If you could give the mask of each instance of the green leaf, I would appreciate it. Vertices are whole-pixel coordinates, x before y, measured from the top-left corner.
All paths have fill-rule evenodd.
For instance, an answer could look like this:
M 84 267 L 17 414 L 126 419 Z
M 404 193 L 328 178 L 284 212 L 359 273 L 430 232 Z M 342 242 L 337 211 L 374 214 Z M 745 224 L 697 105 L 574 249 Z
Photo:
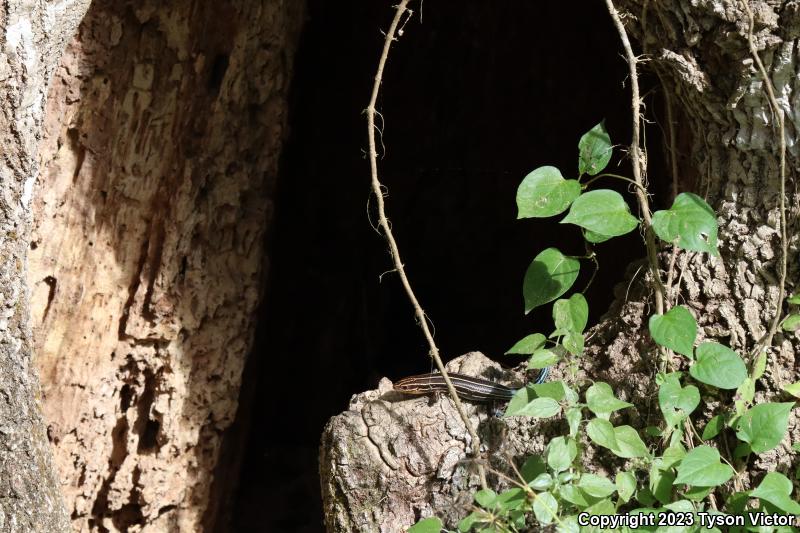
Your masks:
M 499 512 L 509 512 L 513 510 L 521 508 L 526 502 L 526 495 L 525 491 L 518 487 L 514 487 L 506 490 L 497 495 L 495 506 Z
M 519 341 L 504 354 L 526 354 L 524 355 L 532 354 L 545 345 L 546 337 L 540 333 L 535 333 L 525 337 Z
M 586 512 L 592 515 L 605 515 L 607 516 L 615 514 L 615 508 L 613 502 L 609 499 L 603 499 L 585 509 Z
M 533 512 L 537 520 L 544 525 L 550 524 L 558 514 L 558 503 L 554 497 L 548 492 L 544 492 L 538 494 L 532 505 Z
M 530 385 L 516 392 L 510 401 L 503 416 L 505 417 L 514 416 L 530 416 L 536 418 L 546 418 L 551 417 L 558 413 L 560 409 L 559 403 L 555 400 L 551 398 L 539 397 Z
M 580 508 L 585 508 L 595 501 L 582 490 L 576 486 L 567 484 L 560 487 L 559 492 L 559 496 L 564 500 L 575 505 Z
M 547 448 L 547 464 L 554 472 L 561 472 L 568 469 L 571 465 L 577 454 L 577 447 L 574 440 L 560 436 L 551 440 Z
M 694 487 L 692 486 L 684 491 L 684 495 L 688 500 L 695 501 L 699 502 L 704 500 L 714 489 L 714 487 Z
M 429 517 L 431 518 L 426 518 L 419 521 L 408 529 L 408 533 L 440 533 L 443 528 L 441 520 L 436 517 Z
M 634 405 L 616 398 L 610 385 L 603 382 L 596 382 L 586 390 L 586 400 L 588 408 L 597 415 L 606 418 L 611 413 L 617 410 L 633 406 Z
M 693 347 L 697 333 L 697 322 L 685 306 L 676 306 L 663 315 L 652 315 L 649 320 L 649 331 L 655 342 L 676 352 L 687 356 L 691 359 L 693 355 Z
M 582 417 L 582 412 L 581 408 L 577 407 L 569 407 L 565 412 L 565 418 L 567 419 L 569 428 L 569 433 L 571 437 L 575 437 L 577 435 Z
M 580 263 L 577 259 L 563 255 L 557 248 L 547 248 L 535 257 L 526 272 L 523 284 L 523 292 L 525 303 L 525 310 L 526 314 L 536 307 L 554 300 L 566 292 L 573 284 L 577 278 L 580 268 Z
M 553 479 L 551 475 L 546 473 L 542 473 L 529 483 L 528 484 L 531 488 L 538 491 L 547 490 L 553 486 Z
M 571 515 L 564 517 L 562 517 L 556 529 L 556 533 L 580 533 L 581 527 L 578 523 L 577 515 Z
M 800 515 L 800 503 L 792 499 L 791 495 L 793 488 L 792 482 L 782 474 L 774 472 L 768 472 L 757 488 L 750 492 L 750 497 L 756 497 L 773 505 L 785 513 L 793 515 Z
M 796 383 L 789 384 L 782 387 L 782 390 L 789 394 L 790 394 L 800 399 L 800 382 L 794 382 Z
M 680 386 L 680 373 L 671 373 L 664 377 L 659 389 L 659 406 L 664 416 L 665 421 L 672 427 L 676 427 L 683 420 L 696 409 L 700 401 L 700 395 L 697 387 L 690 385 L 686 387 Z
M 565 398 L 566 394 L 565 385 L 563 381 L 553 381 L 540 384 L 535 384 L 529 385 L 537 396 L 551 398 L 559 402 Z
M 723 389 L 735 389 L 741 385 L 747 377 L 747 369 L 740 356 L 729 348 L 714 342 L 703 342 L 696 350 L 696 361 L 690 368 L 690 373 L 693 378 L 703 383 Z
M 718 228 L 715 213 L 703 199 L 693 193 L 681 193 L 675 199 L 670 209 L 657 211 L 653 216 L 653 228 L 656 234 L 664 241 L 672 243 L 678 238 L 678 246 L 686 250 L 706 252 L 717 257 L 717 238 Z
M 666 468 L 671 467 L 683 459 L 686 455 L 686 451 L 680 443 L 674 443 L 664 451 L 661 461 L 663 467 Z
M 553 316 L 555 327 L 560 330 L 564 330 L 577 333 L 582 333 L 588 323 L 588 304 L 584 296 L 580 292 L 572 295 L 569 299 L 561 299 L 556 301 L 553 306 Z
M 474 496 L 475 501 L 482 507 L 489 509 L 493 507 L 497 498 L 497 494 L 491 489 L 484 489 L 475 493 Z
M 560 358 L 557 354 L 550 350 L 544 349 L 538 349 L 528 361 L 528 369 L 540 369 L 554 365 Z
M 765 350 L 762 350 L 756 357 L 751 376 L 754 381 L 762 377 L 766 369 L 767 355 Z
M 580 194 L 582 185 L 576 180 L 564 180 L 558 168 L 551 166 L 544 166 L 536 169 L 525 177 L 518 188 L 516 199 L 518 210 L 518 219 L 527 218 L 542 218 L 561 214 Z
M 734 471 L 729 465 L 721 463 L 719 452 L 715 449 L 706 445 L 702 445 L 693 449 L 686 455 L 677 468 L 677 476 L 673 484 L 685 484 L 704 487 L 712 487 L 720 485 L 728 481 L 733 475 Z
M 800 304 L 800 293 L 796 293 L 788 298 L 787 297 L 787 302 L 791 304 L 796 304 L 794 305 Z
M 599 123 L 581 137 L 579 144 L 579 153 L 578 170 L 580 175 L 587 174 L 593 176 L 601 172 L 607 165 L 610 160 L 612 153 L 612 147 L 610 137 L 607 132 L 603 120 Z
M 708 440 L 712 439 L 718 435 L 725 425 L 725 418 L 721 415 L 716 415 L 707 423 L 702 433 L 702 440 Z
M 586 430 L 587 434 L 594 443 L 611 450 L 617 450 L 619 447 L 616 438 L 616 434 L 613 425 L 607 420 L 599 418 L 594 418 L 587 423 Z
M 616 473 L 615 482 L 617 492 L 620 498 L 624 502 L 628 502 L 635 492 L 637 483 L 635 475 L 630 470 Z
M 546 471 L 546 466 L 541 456 L 539 455 L 533 455 L 527 458 L 521 469 L 521 473 L 526 482 L 530 482 Z
M 784 331 L 794 332 L 800 329 L 800 315 L 796 314 L 791 314 L 782 321 L 781 326 Z
M 563 346 L 567 349 L 567 351 L 573 355 L 577 356 L 582 354 L 584 349 L 584 344 L 585 340 L 583 334 L 574 332 L 568 332 L 562 341 Z
M 610 450 L 619 457 L 626 458 L 649 457 L 649 452 L 646 446 L 639 436 L 635 429 L 627 425 L 614 427 L 615 436 L 618 446 L 616 450 Z
M 594 474 L 587 473 L 582 475 L 578 483 L 578 487 L 591 496 L 603 498 L 612 494 L 616 489 L 614 483 L 606 477 L 599 476 Z
M 458 523 L 458 531 L 464 533 L 471 531 L 474 525 L 478 523 L 483 521 L 484 516 L 484 512 L 472 512 Z
M 601 189 L 582 194 L 573 202 L 567 215 L 560 223 L 572 223 L 592 232 L 610 237 L 622 235 L 628 233 L 638 226 L 639 221 L 630 213 L 629 208 L 621 195 L 613 190 Z
M 749 444 L 753 452 L 760 453 L 773 449 L 778 445 L 787 431 L 789 416 L 795 402 L 781 403 L 770 402 L 755 405 L 743 414 L 738 421 L 737 436 L 740 440 Z
M 672 485 L 675 479 L 674 473 L 668 468 L 663 468 L 663 466 L 659 461 L 655 461 L 651 466 L 649 474 L 649 486 L 650 490 L 657 500 L 664 504 L 672 502 Z
M 589 230 L 584 230 L 584 238 L 589 242 L 595 244 L 601 243 L 610 240 L 612 236 L 603 235 Z
M 737 406 L 742 406 L 742 411 L 738 413 L 743 415 L 744 408 L 747 404 L 748 405 L 753 401 L 755 394 L 755 382 L 752 378 L 748 377 L 737 389 L 735 396 L 735 403 Z

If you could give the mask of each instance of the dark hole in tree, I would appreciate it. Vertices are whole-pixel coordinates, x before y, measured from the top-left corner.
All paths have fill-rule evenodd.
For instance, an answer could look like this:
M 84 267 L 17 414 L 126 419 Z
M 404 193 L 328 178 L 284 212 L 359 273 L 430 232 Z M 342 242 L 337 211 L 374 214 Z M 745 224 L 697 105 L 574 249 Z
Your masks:
M 226 54 L 220 54 L 215 57 L 211 66 L 207 86 L 210 94 L 215 95 L 219 92 L 225 74 L 229 65 L 229 56 Z
M 586 254 L 577 228 L 550 220 L 516 220 L 515 189 L 526 174 L 540 165 L 556 165 L 568 177 L 577 177 L 577 139 L 603 118 L 616 144 L 630 142 L 629 92 L 622 85 L 628 70 L 619 55 L 618 38 L 601 3 L 586 3 L 577 15 L 572 4 L 561 2 L 460 2 L 457 12 L 446 3 L 424 3 L 422 25 L 417 17 L 409 22 L 389 61 L 379 108 L 384 117 L 380 174 L 389 191 L 388 210 L 412 284 L 435 326 L 437 343 L 447 359 L 476 349 L 508 366 L 520 361 L 500 355 L 523 335 L 551 327 L 549 305 L 524 316 L 521 285 L 526 268 L 538 252 L 552 245 L 573 256 Z M 395 378 L 430 370 L 427 349 L 396 276 L 391 266 L 385 242 L 369 225 L 375 221 L 374 200 L 369 203 L 369 167 L 364 155 L 367 131 L 362 111 L 366 106 L 385 29 L 392 15 L 390 2 L 337 3 L 325 0 L 311 0 L 297 58 L 290 107 L 291 132 L 276 196 L 276 217 L 269 236 L 270 275 L 255 348 L 245 371 L 240 412 L 217 472 L 218 481 L 240 472 L 238 491 L 229 496 L 216 525 L 219 531 L 323 531 L 316 454 L 325 420 L 346 408 L 351 395 L 376 386 L 380 376 Z M 637 232 L 597 247 L 601 268 L 587 294 L 594 323 L 611 302 L 613 284 L 620 282 L 627 263 L 645 255 L 641 238 Z M 648 126 L 652 182 L 661 179 L 660 131 Z M 633 195 L 625 193 L 625 184 L 608 181 L 598 185 L 623 192 L 636 213 Z M 582 261 L 583 272 L 574 288 L 580 291 L 589 279 L 590 263 Z M 628 165 L 614 158 L 611 171 L 629 175 Z

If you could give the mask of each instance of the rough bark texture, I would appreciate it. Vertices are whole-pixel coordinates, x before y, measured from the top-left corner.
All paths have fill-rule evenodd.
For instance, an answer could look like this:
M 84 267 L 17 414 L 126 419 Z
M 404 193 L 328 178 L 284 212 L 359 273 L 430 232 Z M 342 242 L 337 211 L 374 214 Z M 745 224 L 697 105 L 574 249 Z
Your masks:
M 48 3 L 18 0 L 1 2 L 0 12 L 0 146 L 3 156 L 0 162 L 0 531 L 66 531 L 68 522 L 52 463 L 41 412 L 39 382 L 31 362 L 32 349 L 28 291 L 25 278 L 30 231 L 30 206 L 32 187 L 38 173 L 37 150 L 42 134 L 44 107 L 49 82 L 67 40 L 73 35 L 88 4 L 88 0 L 65 1 Z
M 756 346 L 776 312 L 784 313 L 778 294 L 780 250 L 779 181 L 776 131 L 759 75 L 753 67 L 747 44 L 748 20 L 740 2 L 731 1 L 657 1 L 619 2 L 629 31 L 639 40 L 675 104 L 679 159 L 678 192 L 692 191 L 706 198 L 718 214 L 720 229 L 720 258 L 682 252 L 678 257 L 680 284 L 672 298 L 689 307 L 698 319 L 701 339 L 713 339 L 746 354 Z M 464 432 L 443 399 L 426 409 L 424 400 L 390 404 L 379 394 L 389 387 L 385 382 L 378 391 L 357 396 L 348 411 L 332 419 L 323 435 L 321 451 L 326 520 L 330 531 L 396 531 L 433 512 L 451 526 L 467 513 L 462 503 L 470 501 L 464 490 L 476 490 L 476 482 L 465 477 L 461 466 L 451 467 L 464 458 Z M 607 382 L 642 410 L 629 414 L 631 423 L 642 427 L 654 395 L 653 376 L 659 357 L 647 333 L 647 318 L 653 311 L 651 293 L 641 278 L 631 286 L 620 285 L 613 308 L 594 328 L 583 359 L 584 376 Z M 790 243 L 787 291 L 790 295 L 798 279 L 796 222 L 799 207 L 796 184 L 800 107 L 800 62 L 797 58 L 800 33 L 800 2 L 773 2 L 751 1 L 756 18 L 756 42 L 786 114 L 788 148 L 787 197 Z M 766 374 L 757 384 L 756 401 L 777 400 L 780 385 L 798 380 L 798 337 L 777 333 L 770 351 Z M 513 457 L 535 450 L 559 422 L 549 429 L 529 422 L 507 422 L 504 439 L 491 438 L 488 423 L 480 426 L 491 462 L 503 457 L 510 445 Z M 776 470 L 792 475 L 791 443 L 800 440 L 796 409 L 787 436 L 778 448 L 758 456 L 752 466 L 755 471 Z M 584 457 L 586 464 L 601 472 L 615 461 L 608 454 Z M 453 507 L 443 502 L 463 502 Z
M 410 397 L 393 391 L 391 382 L 384 378 L 377 389 L 354 396 L 347 411 L 330 420 L 324 431 L 320 451 L 320 464 L 327 531 L 403 531 L 421 516 L 436 515 L 451 524 L 464 517 L 472 502 L 472 493 L 479 482 L 475 468 L 463 460 L 469 449 L 469 437 L 451 399 L 447 398 Z M 548 424 L 540 424 L 536 429 L 529 419 L 501 419 L 496 417 L 494 406 L 464 402 L 464 409 L 482 437 L 482 449 L 488 452 L 491 467 L 507 472 L 509 458 L 519 462 L 532 453 L 541 452 L 549 431 Z M 504 370 L 479 352 L 472 352 L 449 362 L 446 367 L 449 371 L 484 377 L 517 387 L 524 382 L 522 374 Z M 498 478 L 490 473 L 488 478 L 495 484 Z
M 243 365 L 250 349 L 265 270 L 264 234 L 272 215 L 271 199 L 286 122 L 287 88 L 303 4 L 295 1 L 152 1 L 96 0 L 63 58 L 49 95 L 42 175 L 36 186 L 30 274 L 38 367 L 41 373 L 49 434 L 75 531 L 199 531 L 215 522 L 214 473 L 224 432 L 235 416 Z

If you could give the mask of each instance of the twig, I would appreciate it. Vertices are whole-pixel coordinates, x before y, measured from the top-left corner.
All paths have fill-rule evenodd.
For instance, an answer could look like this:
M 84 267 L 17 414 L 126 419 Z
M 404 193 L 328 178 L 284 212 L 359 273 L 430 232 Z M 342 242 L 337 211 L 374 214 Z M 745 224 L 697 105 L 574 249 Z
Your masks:
M 769 103 L 777 118 L 780 134 L 779 140 L 780 154 L 780 215 L 781 237 L 781 265 L 778 300 L 774 317 L 767 335 L 757 345 L 754 351 L 753 356 L 771 344 L 780 322 L 785 294 L 785 284 L 787 275 L 788 243 L 786 224 L 785 196 L 786 148 L 784 114 L 777 101 L 772 84 L 755 46 L 753 39 L 754 17 L 747 0 L 743 0 L 743 5 L 749 19 L 748 41 L 750 52 L 757 66 L 763 80 Z
M 480 439 L 467 415 L 445 368 L 427 322 L 426 316 L 411 286 L 403 265 L 398 247 L 386 215 L 381 183 L 378 176 L 377 157 L 375 135 L 375 124 L 376 106 L 385 66 L 392 43 L 404 14 L 412 12 L 407 7 L 410 0 L 400 0 L 385 39 L 381 56 L 379 60 L 369 104 L 366 110 L 367 120 L 372 189 L 377 201 L 379 224 L 384 229 L 384 235 L 389 245 L 391 256 L 405 291 L 414 309 L 417 321 L 424 334 L 429 347 L 429 353 L 446 383 L 451 398 L 471 438 L 471 453 L 477 459 L 480 454 Z M 485 469 L 478 461 L 478 472 L 482 488 L 487 488 Z
M 664 288 L 661 282 L 657 252 L 648 197 L 642 176 L 645 164 L 640 145 L 640 101 L 637 68 L 638 59 L 634 54 L 627 34 L 623 24 L 611 0 L 606 0 L 607 8 L 621 39 L 629 67 L 629 74 L 632 93 L 632 139 L 630 151 L 632 163 L 634 179 L 637 185 L 635 191 L 639 206 L 642 213 L 649 264 L 653 280 L 655 296 L 656 311 L 659 315 L 664 313 Z
M 672 292 L 674 275 L 675 273 L 675 264 L 678 253 L 678 249 L 677 242 L 673 242 L 672 254 L 671 254 L 665 289 L 666 295 L 666 307 L 671 308 L 672 306 L 670 302 Z

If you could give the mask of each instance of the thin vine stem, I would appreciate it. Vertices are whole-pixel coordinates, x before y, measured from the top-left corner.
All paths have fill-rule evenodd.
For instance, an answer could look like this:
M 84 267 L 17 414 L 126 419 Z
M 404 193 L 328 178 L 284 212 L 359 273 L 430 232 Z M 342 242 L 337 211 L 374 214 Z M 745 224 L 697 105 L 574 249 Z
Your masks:
M 760 351 L 771 345 L 781 319 L 787 273 L 788 251 L 788 241 L 786 223 L 785 192 L 786 170 L 786 147 L 784 114 L 775 96 L 774 88 L 756 48 L 753 38 L 754 18 L 748 0 L 743 0 L 743 6 L 749 18 L 748 43 L 750 52 L 757 66 L 763 80 L 769 103 L 777 119 L 779 129 L 780 173 L 780 215 L 781 237 L 781 257 L 778 300 L 775 313 L 768 332 L 757 345 L 752 356 L 757 355 Z
M 412 14 L 408 8 L 409 0 L 400 0 L 395 9 L 395 14 L 385 37 L 383 49 L 378 63 L 370 100 L 366 110 L 367 122 L 372 191 L 377 200 L 377 208 L 380 227 L 384 229 L 384 236 L 387 240 L 394 265 L 406 294 L 412 305 L 418 323 L 423 332 L 429 348 L 429 354 L 435 363 L 445 382 L 450 396 L 471 438 L 471 453 L 477 459 L 480 455 L 480 439 L 465 411 L 441 359 L 439 350 L 433 338 L 426 315 L 412 288 L 401 259 L 400 253 L 385 211 L 383 187 L 379 179 L 375 133 L 376 104 L 380 91 L 384 70 L 392 43 L 396 40 L 397 31 L 405 13 Z M 477 467 L 482 488 L 487 488 L 486 476 L 484 466 L 478 462 Z
M 646 191 L 641 184 L 627 177 L 611 173 L 601 173 L 587 181 L 583 186 L 584 189 L 588 187 L 592 183 L 597 180 L 603 177 L 609 177 L 625 181 L 635 186 L 640 189 L 643 189 L 646 194 Z
M 652 217 L 647 192 L 643 178 L 643 171 L 646 164 L 641 152 L 640 129 L 640 103 L 638 76 L 637 68 L 638 60 L 634 54 L 626 31 L 612 0 L 606 0 L 607 8 L 621 39 L 628 63 L 632 95 L 632 139 L 630 150 L 634 179 L 637 186 L 636 195 L 642 216 L 649 263 L 654 285 L 656 313 L 664 314 L 664 290 L 661 280 L 655 237 L 652 225 Z

